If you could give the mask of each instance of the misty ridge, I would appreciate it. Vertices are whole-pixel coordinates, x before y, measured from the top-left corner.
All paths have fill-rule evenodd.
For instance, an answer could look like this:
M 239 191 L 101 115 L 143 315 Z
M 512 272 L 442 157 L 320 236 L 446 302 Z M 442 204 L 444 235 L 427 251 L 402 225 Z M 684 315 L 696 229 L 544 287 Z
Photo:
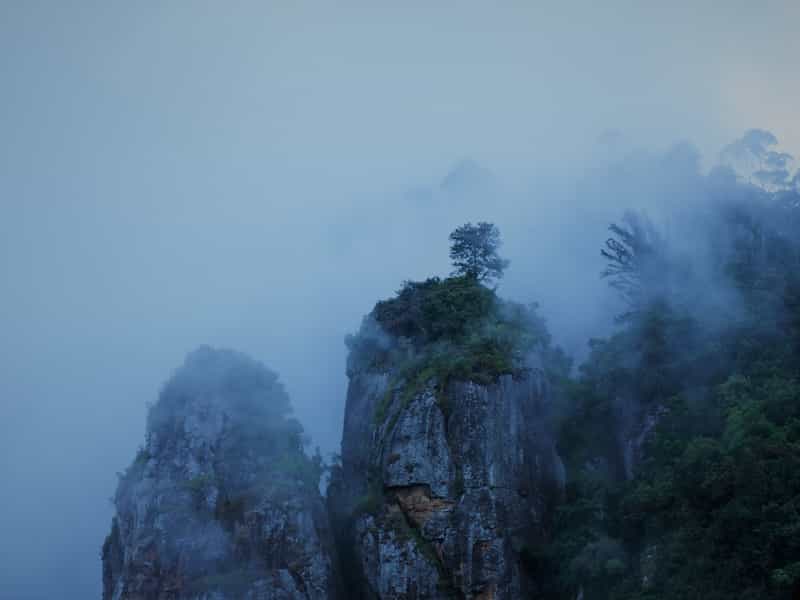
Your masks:
M 769 131 L 750 130 L 720 151 L 719 164 L 703 172 L 699 153 L 684 142 L 662 154 L 634 153 L 591 171 L 576 185 L 572 202 L 580 227 L 543 232 L 551 253 L 530 258 L 537 268 L 549 263 L 548 298 L 560 297 L 553 268 L 572 278 L 585 278 L 598 295 L 565 301 L 570 308 L 595 303 L 593 334 L 576 353 L 560 345 L 581 336 L 567 314 L 548 321 L 535 296 L 522 302 L 501 298 L 502 282 L 516 265 L 503 257 L 502 229 L 485 220 L 463 223 L 449 233 L 451 273 L 403 282 L 394 296 L 377 302 L 355 333 L 346 336 L 348 390 L 340 452 L 325 460 L 293 414 L 289 397 L 276 372 L 242 353 L 203 346 L 189 355 L 148 410 L 146 443 L 121 478 L 115 497 L 116 515 L 102 551 L 104 598 L 510 598 L 794 598 L 800 591 L 800 228 L 800 172 Z M 414 213 L 422 217 L 479 210 L 498 185 L 487 168 L 463 160 L 435 190 L 413 192 Z M 554 224 L 557 213 L 521 210 L 515 221 L 535 218 Z M 587 224 L 613 213 L 601 238 Z M 610 206 L 592 204 L 592 196 L 614 199 Z M 577 262 L 552 265 L 564 254 Z

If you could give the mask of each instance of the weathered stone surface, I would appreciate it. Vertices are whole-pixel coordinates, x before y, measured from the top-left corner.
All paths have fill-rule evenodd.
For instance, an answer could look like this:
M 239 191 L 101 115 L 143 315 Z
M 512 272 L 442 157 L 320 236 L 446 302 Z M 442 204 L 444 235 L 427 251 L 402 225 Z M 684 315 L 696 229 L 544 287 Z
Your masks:
M 394 599 L 409 598 L 437 598 L 440 576 L 435 561 L 424 554 L 419 541 L 410 531 L 400 511 L 395 508 L 388 510 L 387 514 L 378 519 L 370 515 L 365 515 L 356 521 L 356 537 L 359 541 L 359 554 L 361 558 L 361 566 L 369 584 L 370 590 L 380 598 Z
M 550 498 L 563 480 L 563 468 L 544 425 L 543 413 L 549 396 L 544 377 L 535 367 L 520 381 L 504 376 L 495 385 L 483 386 L 468 382 L 453 384 L 438 398 L 435 382 L 411 394 L 401 388 L 388 390 L 390 377 L 366 373 L 351 373 L 345 424 L 341 478 L 331 489 L 331 500 L 337 520 L 350 523 L 339 528 L 339 545 L 352 545 L 355 557 L 350 567 L 360 572 L 350 577 L 352 598 L 408 599 L 439 599 L 452 598 L 509 600 L 525 597 L 526 583 L 519 556 L 521 545 L 539 530 Z
M 221 600 L 244 598 L 250 600 L 321 600 L 333 597 L 334 584 L 332 542 L 326 514 L 317 488 L 302 477 L 303 467 L 309 465 L 290 421 L 276 415 L 272 431 L 247 430 L 238 405 L 226 397 L 227 385 L 239 395 L 244 382 L 252 382 L 256 400 L 269 393 L 274 377 L 259 364 L 235 353 L 203 349 L 190 355 L 178 376 L 186 376 L 187 371 L 203 370 L 200 384 L 177 390 L 166 389 L 149 420 L 146 443 L 127 472 L 122 476 L 114 499 L 116 507 L 112 530 L 103 547 L 103 600 Z M 285 462 L 290 468 L 278 468 Z
M 394 411 L 378 431 L 381 438 L 377 448 L 381 456 L 376 458 L 382 466 L 383 483 L 384 487 L 399 487 L 423 484 L 428 486 L 435 497 L 448 497 L 448 486 L 454 481 L 455 468 L 451 459 L 448 445 L 445 418 L 434 394 L 430 389 L 414 397 L 407 407 L 393 406 Z

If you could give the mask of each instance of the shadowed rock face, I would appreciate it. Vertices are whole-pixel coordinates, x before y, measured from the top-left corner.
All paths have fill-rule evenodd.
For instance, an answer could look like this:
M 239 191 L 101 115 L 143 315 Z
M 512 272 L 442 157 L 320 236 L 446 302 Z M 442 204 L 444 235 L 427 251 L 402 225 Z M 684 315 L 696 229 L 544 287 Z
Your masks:
M 236 597 L 257 600 L 324 599 L 334 597 L 332 543 L 326 514 L 317 488 L 318 466 L 304 455 L 300 439 L 303 428 L 289 417 L 289 401 L 274 373 L 241 354 L 204 348 L 193 353 L 165 387 L 157 403 L 150 410 L 145 444 L 120 481 L 114 500 L 116 509 L 111 532 L 103 546 L 103 600 L 221 600 Z
M 519 560 L 523 544 L 539 533 L 550 496 L 559 489 L 563 467 L 544 428 L 542 414 L 549 395 L 540 370 L 534 368 L 521 381 L 503 376 L 495 385 L 481 386 L 471 383 L 455 383 L 438 395 L 433 385 L 410 395 L 404 389 L 388 390 L 390 376 L 364 372 L 351 374 L 343 438 L 342 470 L 331 486 L 330 497 L 340 548 L 351 548 L 347 566 L 353 598 L 410 599 L 424 598 L 513 599 L 524 597 L 527 582 Z M 385 406 L 380 420 L 374 416 L 380 404 Z

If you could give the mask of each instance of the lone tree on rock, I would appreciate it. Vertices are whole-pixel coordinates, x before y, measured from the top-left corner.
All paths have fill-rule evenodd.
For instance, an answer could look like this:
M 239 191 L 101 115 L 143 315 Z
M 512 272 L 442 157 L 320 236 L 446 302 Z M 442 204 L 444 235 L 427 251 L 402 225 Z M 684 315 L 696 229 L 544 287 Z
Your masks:
M 453 275 L 470 277 L 480 281 L 485 281 L 502 278 L 504 269 L 508 266 L 509 261 L 500 257 L 497 252 L 501 244 L 499 231 L 493 223 L 480 222 L 475 225 L 468 223 L 457 228 L 450 234 L 449 238 L 451 242 L 450 255 L 452 263 L 455 268 Z

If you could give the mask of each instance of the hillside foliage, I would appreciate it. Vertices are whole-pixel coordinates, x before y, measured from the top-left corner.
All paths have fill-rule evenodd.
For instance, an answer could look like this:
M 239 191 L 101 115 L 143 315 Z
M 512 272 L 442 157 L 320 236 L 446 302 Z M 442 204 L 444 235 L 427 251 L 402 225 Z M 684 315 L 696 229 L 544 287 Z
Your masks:
M 706 182 L 709 204 L 692 225 L 697 237 L 687 249 L 686 240 L 664 240 L 640 217 L 614 226 L 602 254 L 610 261 L 606 274 L 626 300 L 618 331 L 608 339 L 592 341 L 590 355 L 577 376 L 566 385 L 565 399 L 554 416 L 559 450 L 567 465 L 568 479 L 564 495 L 545 536 L 526 549 L 526 562 L 538 586 L 535 597 L 633 600 L 690 599 L 786 599 L 800 596 L 800 230 L 798 216 L 800 197 L 795 190 L 770 190 L 710 176 Z

